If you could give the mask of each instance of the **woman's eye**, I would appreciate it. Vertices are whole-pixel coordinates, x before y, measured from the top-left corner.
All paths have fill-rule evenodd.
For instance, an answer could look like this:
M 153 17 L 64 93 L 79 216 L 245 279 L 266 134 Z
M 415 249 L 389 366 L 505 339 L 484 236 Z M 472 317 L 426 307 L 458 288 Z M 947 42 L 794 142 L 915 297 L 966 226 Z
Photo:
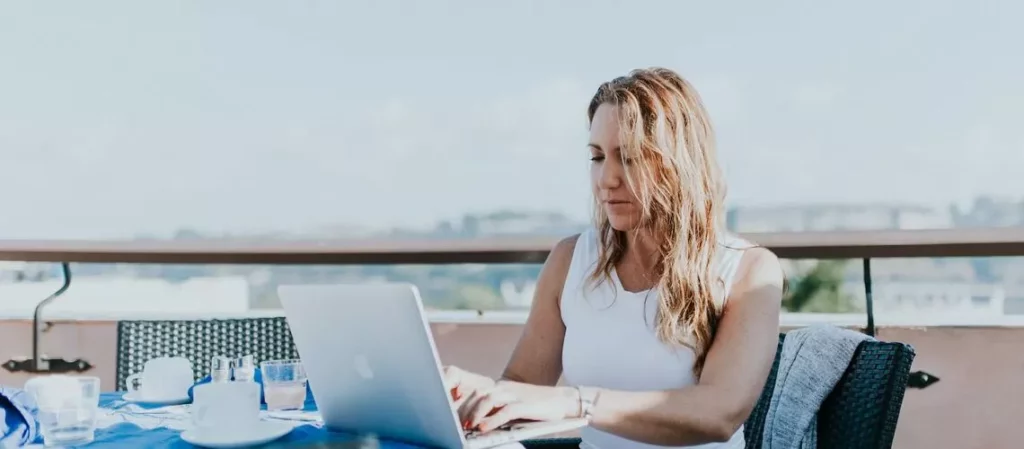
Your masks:
M 606 158 L 603 156 L 593 156 L 589 159 L 594 162 L 599 162 L 604 160 Z

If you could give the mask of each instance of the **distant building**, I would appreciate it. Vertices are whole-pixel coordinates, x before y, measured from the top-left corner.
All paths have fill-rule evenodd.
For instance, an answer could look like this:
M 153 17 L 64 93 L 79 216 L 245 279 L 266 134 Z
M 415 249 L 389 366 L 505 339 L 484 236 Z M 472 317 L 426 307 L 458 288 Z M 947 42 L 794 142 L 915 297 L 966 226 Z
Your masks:
M 912 282 L 887 281 L 874 284 L 872 290 L 875 316 L 909 316 L 920 318 L 967 321 L 976 320 L 983 320 L 1004 316 L 1005 289 L 1000 284 L 981 284 L 969 282 Z M 842 289 L 863 304 L 865 298 L 864 285 L 858 282 L 847 282 Z
M 35 263 L 15 261 L 0 261 L 0 282 L 40 281 L 51 278 L 56 275 L 59 275 L 59 264 L 49 263 Z
M 217 277 L 195 278 L 180 282 L 149 278 L 94 277 L 74 279 L 69 289 L 45 308 L 46 313 L 66 318 L 85 317 L 105 317 L 120 318 L 134 315 L 157 316 L 190 315 L 226 315 L 244 313 L 249 310 L 249 286 L 246 277 Z M 0 282 L 0 317 L 31 317 L 36 305 L 59 288 L 63 282 L 60 278 L 37 282 Z
M 755 207 L 738 207 L 730 209 L 727 214 L 727 222 L 729 229 L 739 232 L 792 232 L 893 229 L 926 229 L 947 228 L 953 225 L 949 212 L 916 205 L 853 204 L 820 204 L 818 205 L 802 205 Z
M 575 222 L 562 214 L 556 213 L 539 213 L 506 211 L 483 215 L 468 215 L 463 218 L 459 231 L 466 235 L 493 235 L 538 234 L 558 235 L 578 232 L 585 227 L 586 223 Z
M 1017 201 L 986 196 L 982 196 L 975 199 L 969 208 L 962 209 L 953 205 L 951 213 L 956 226 L 961 227 L 1007 227 L 1024 225 L 1024 201 Z
M 1006 294 L 1003 309 L 1004 314 L 1009 315 L 1024 315 L 1024 285 L 1016 284 L 1006 286 Z

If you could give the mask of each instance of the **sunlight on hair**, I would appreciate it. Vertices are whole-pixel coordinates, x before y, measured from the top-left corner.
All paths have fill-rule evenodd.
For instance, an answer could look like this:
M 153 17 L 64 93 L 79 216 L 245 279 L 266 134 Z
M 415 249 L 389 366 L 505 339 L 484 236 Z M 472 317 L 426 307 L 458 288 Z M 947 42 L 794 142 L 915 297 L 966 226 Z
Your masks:
M 640 69 L 601 85 L 591 101 L 587 112 L 591 122 L 598 107 L 603 104 L 616 105 L 619 111 L 621 158 L 632 161 L 626 173 L 626 182 L 639 200 L 642 210 L 641 226 L 660 242 L 660 274 L 656 329 L 658 338 L 668 343 L 690 346 L 697 354 L 694 372 L 699 377 L 724 301 L 724 287 L 713 270 L 719 235 L 724 228 L 724 205 L 725 189 L 722 173 L 717 161 L 712 128 L 707 112 L 696 90 L 679 75 L 667 68 Z M 609 280 L 613 269 L 625 254 L 626 234 L 612 228 L 602 207 L 594 207 L 601 246 L 598 264 L 592 276 L 591 281 Z

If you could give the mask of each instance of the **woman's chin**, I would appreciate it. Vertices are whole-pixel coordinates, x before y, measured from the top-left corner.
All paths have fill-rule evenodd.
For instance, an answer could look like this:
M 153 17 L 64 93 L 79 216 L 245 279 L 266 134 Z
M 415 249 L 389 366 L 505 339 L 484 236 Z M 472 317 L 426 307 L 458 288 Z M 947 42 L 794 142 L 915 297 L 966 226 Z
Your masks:
M 636 229 L 639 223 L 639 219 L 631 216 L 618 216 L 609 214 L 608 218 L 611 228 L 617 231 L 624 232 L 630 231 Z

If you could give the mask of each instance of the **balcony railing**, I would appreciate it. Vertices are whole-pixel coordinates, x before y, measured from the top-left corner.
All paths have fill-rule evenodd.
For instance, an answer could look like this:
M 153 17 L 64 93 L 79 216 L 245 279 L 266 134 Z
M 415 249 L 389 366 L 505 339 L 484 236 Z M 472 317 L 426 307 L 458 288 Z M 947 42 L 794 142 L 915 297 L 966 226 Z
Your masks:
M 32 359 L 4 364 L 9 371 L 37 372 L 82 371 L 90 366 L 83 360 L 46 359 L 40 355 L 39 337 L 45 305 L 69 288 L 71 281 L 70 263 L 230 264 L 324 265 L 510 263 L 542 263 L 559 237 L 494 237 L 450 240 L 389 240 L 257 241 L 225 240 L 120 241 L 0 240 L 0 260 L 62 263 L 64 283 L 60 289 L 37 305 L 34 316 Z M 744 234 L 747 239 L 770 249 L 783 259 L 862 259 L 866 320 L 864 331 L 870 335 L 876 334 L 872 293 L 871 260 L 877 258 L 914 258 L 1024 256 L 1024 229 L 999 228 L 995 229 L 973 229 L 776 233 Z M 923 387 L 934 381 L 934 376 L 919 372 L 912 377 L 912 386 Z
M 282 264 L 305 265 L 509 263 L 540 263 L 561 236 L 555 237 L 500 237 L 461 239 L 385 239 L 290 241 L 197 240 L 88 241 L 65 240 L 0 240 L 0 260 L 38 262 L 209 264 Z M 1024 255 L 1024 228 L 965 229 L 774 233 L 756 233 L 742 234 L 749 240 L 772 250 L 781 258 L 798 259 L 842 259 L 1016 256 Z

